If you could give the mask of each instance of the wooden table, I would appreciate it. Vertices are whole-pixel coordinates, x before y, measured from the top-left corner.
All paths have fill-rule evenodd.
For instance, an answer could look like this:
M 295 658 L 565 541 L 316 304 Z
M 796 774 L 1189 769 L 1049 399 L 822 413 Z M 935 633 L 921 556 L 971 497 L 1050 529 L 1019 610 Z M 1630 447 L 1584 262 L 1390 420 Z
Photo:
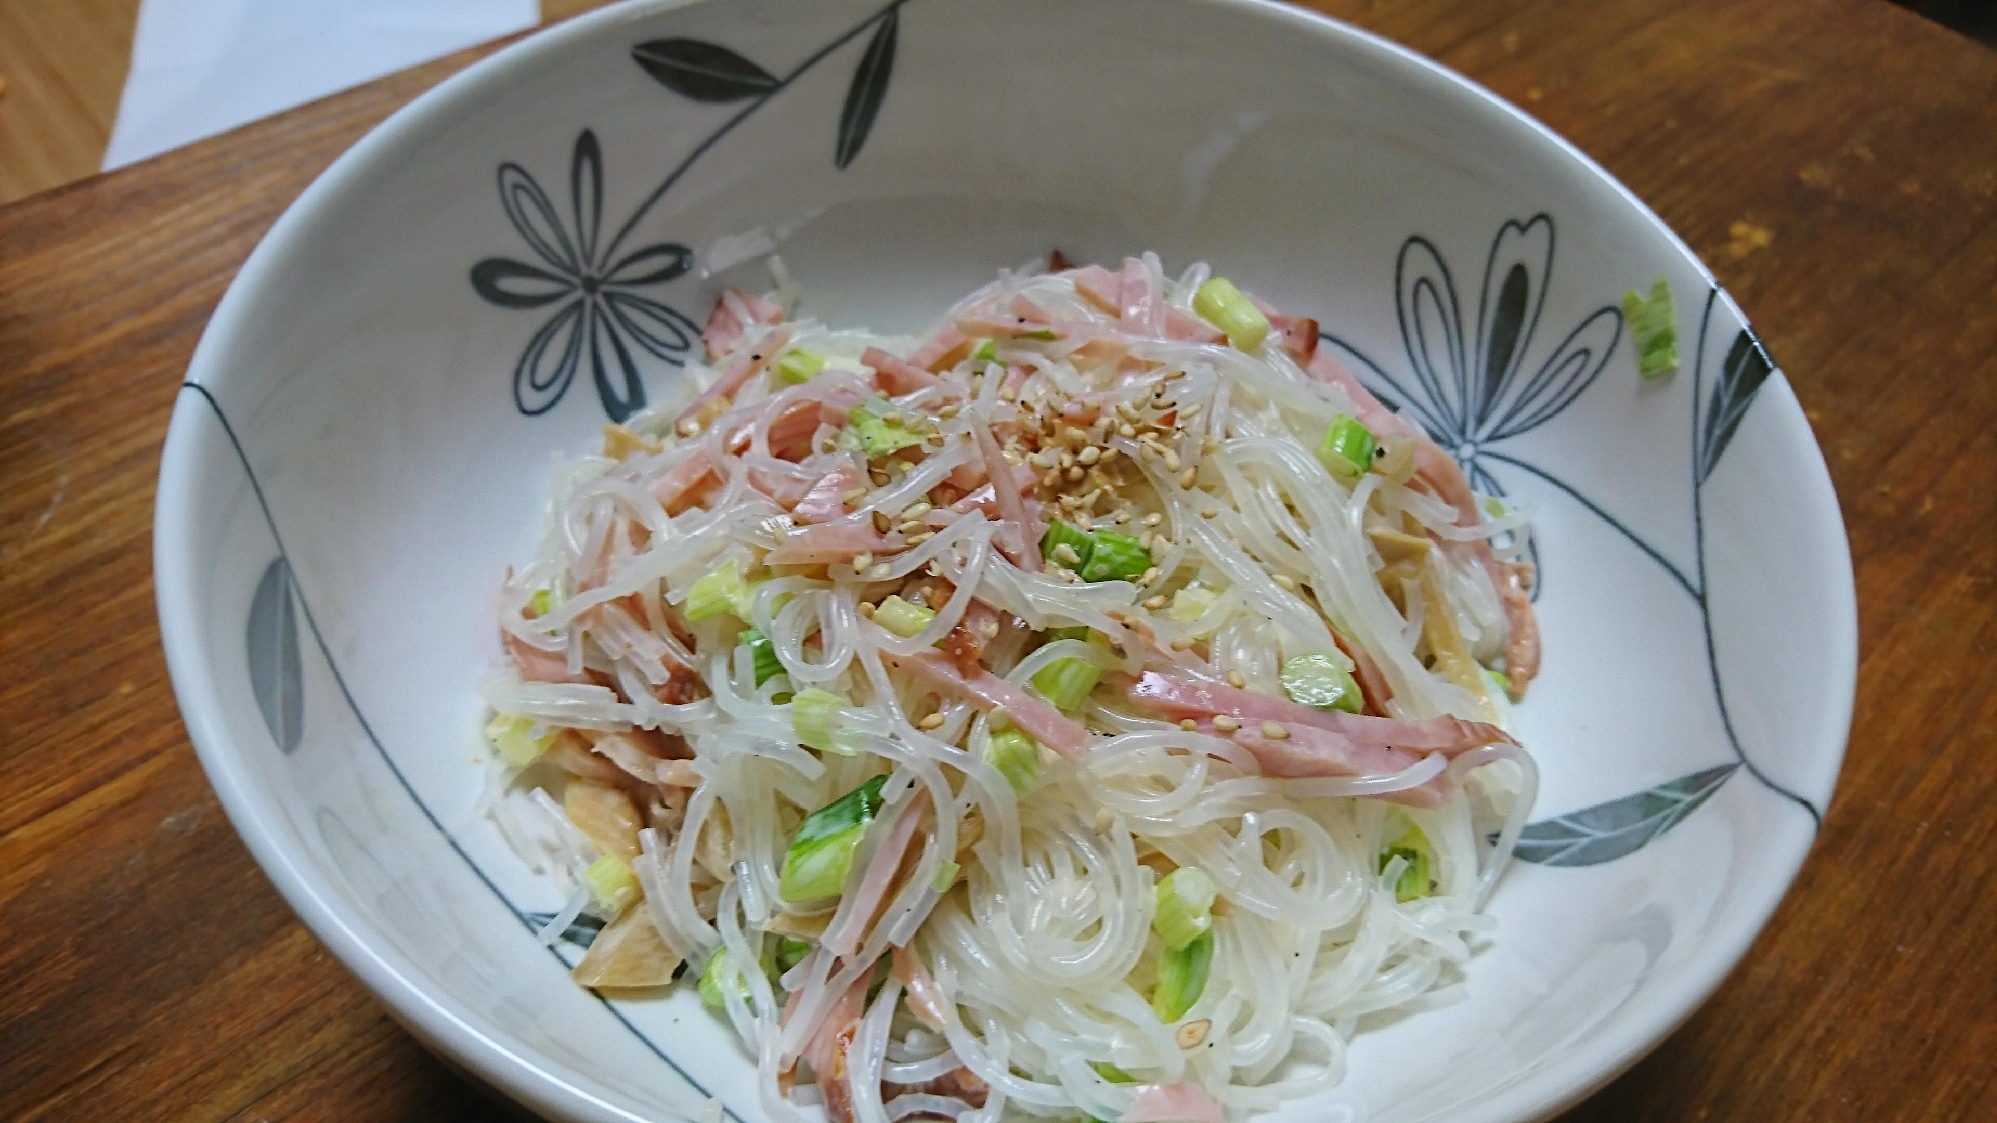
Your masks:
M 1861 675 L 1851 751 L 1817 848 L 1772 923 L 1722 990 L 1654 1054 L 1568 1117 L 1573 1120 L 1997 1119 L 1997 899 L 1993 899 L 1997 694 L 1997 54 L 1875 0 L 1328 0 L 1321 5 L 1463 70 L 1568 135 L 1656 208 L 1720 274 L 1782 362 L 1823 444 L 1849 525 L 1861 604 Z M 276 216 L 326 163 L 385 115 L 490 47 L 428 65 L 146 163 L 0 208 L 0 731 L 0 1119 L 496 1119 L 500 1113 L 419 1048 L 294 919 L 229 828 L 192 754 L 171 695 L 156 630 L 149 565 L 152 488 L 165 423 L 193 345 L 230 277 Z

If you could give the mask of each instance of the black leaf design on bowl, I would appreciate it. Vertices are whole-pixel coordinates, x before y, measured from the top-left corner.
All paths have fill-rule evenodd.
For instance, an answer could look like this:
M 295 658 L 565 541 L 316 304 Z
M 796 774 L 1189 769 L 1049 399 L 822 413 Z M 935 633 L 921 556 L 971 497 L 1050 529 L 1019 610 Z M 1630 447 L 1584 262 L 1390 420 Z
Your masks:
M 854 72 L 840 117 L 835 152 L 835 166 L 843 171 L 861 151 L 881 106 L 891 77 L 898 35 L 898 11 L 890 7 L 882 20 Z
M 280 750 L 288 754 L 296 749 L 302 736 L 303 690 L 298 625 L 291 570 L 282 554 L 268 564 L 254 593 L 245 632 L 245 650 L 252 692 L 264 722 Z
M 1640 792 L 1529 825 L 1520 835 L 1514 854 L 1523 861 L 1552 866 L 1587 866 L 1611 861 L 1638 850 L 1671 829 L 1709 798 L 1742 765 L 1728 763 L 1683 776 Z
M 646 73 L 676 93 L 694 100 L 709 103 L 725 103 L 769 94 L 779 87 L 780 81 L 761 67 L 726 47 L 698 40 L 675 37 L 642 42 L 632 48 L 633 58 Z
M 1714 384 L 1702 426 L 1699 447 L 1699 480 L 1702 484 L 1715 468 L 1761 386 L 1773 369 L 1773 364 L 1766 352 L 1747 331 L 1741 331 L 1733 341 Z

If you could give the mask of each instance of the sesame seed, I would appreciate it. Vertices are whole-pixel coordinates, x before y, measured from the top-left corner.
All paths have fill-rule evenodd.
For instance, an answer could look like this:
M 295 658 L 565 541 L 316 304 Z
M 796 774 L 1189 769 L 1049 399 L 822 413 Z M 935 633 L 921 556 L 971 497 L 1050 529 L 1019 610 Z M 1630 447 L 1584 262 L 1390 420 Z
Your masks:
M 1147 569 L 1140 578 L 1140 583 L 1147 586 L 1156 581 L 1160 573 L 1158 567 L 1152 566 Z
M 918 520 L 910 520 L 899 524 L 898 529 L 905 534 L 912 534 L 924 528 L 926 524 Z
M 1179 476 L 1179 486 L 1184 489 L 1191 489 L 1196 484 L 1198 474 L 1196 468 L 1188 467 Z
M 1280 587 L 1287 591 L 1294 592 L 1298 589 L 1298 583 L 1292 578 L 1285 574 L 1274 574 L 1271 579 Z
M 1195 418 L 1203 408 L 1200 403 L 1193 403 L 1183 408 L 1180 412 L 1180 418 L 1181 422 L 1188 422 Z
M 1228 714 L 1216 714 L 1211 721 L 1215 729 L 1224 732 L 1230 732 L 1240 729 L 1240 724 L 1238 720 Z
M 1060 484 L 1062 476 L 1059 468 L 1052 468 L 1042 478 L 1040 482 L 1042 486 L 1049 488 L 1056 488 Z
M 1120 454 L 1120 450 L 1114 447 L 1107 447 L 1102 450 L 1100 460 L 1101 464 L 1108 464 Z
M 1260 732 L 1266 738 L 1273 740 L 1283 740 L 1288 738 L 1290 734 L 1287 728 L 1274 721 L 1263 721 L 1260 726 Z
M 1148 515 L 1143 519 L 1142 524 L 1146 527 L 1156 527 L 1162 523 L 1164 516 L 1160 513 L 1155 512 Z
M 858 605 L 858 613 L 865 618 L 871 619 L 875 615 L 876 607 L 873 603 L 863 602 Z
M 873 554 L 869 552 L 861 552 L 854 556 L 851 563 L 853 568 L 856 572 L 864 571 L 873 564 Z
M 1182 1025 L 1175 1034 L 1176 1043 L 1183 1049 L 1193 1049 L 1205 1042 L 1211 1030 L 1211 1019 L 1201 1019 Z
M 1163 457 L 1167 471 L 1178 472 L 1181 468 L 1181 461 L 1177 453 L 1169 448 L 1163 450 Z
M 1055 560 L 1067 565 L 1079 564 L 1081 559 L 1071 545 L 1067 543 L 1060 543 L 1052 553 Z
M 1117 430 L 1119 435 L 1127 439 L 1137 437 L 1137 431 L 1134 425 L 1127 422 L 1120 425 Z
M 885 487 L 891 482 L 891 478 L 886 471 L 875 469 L 868 474 L 870 479 L 877 487 Z
M 1163 595 L 1155 595 L 1148 598 L 1142 602 L 1143 607 L 1149 610 L 1155 611 L 1166 606 L 1167 600 Z
M 1193 719 L 1189 718 L 1185 718 L 1178 723 L 1180 729 L 1187 731 L 1192 731 L 1197 729 L 1197 722 Z
M 928 502 L 920 500 L 903 509 L 899 516 L 902 521 L 912 521 L 920 519 L 931 511 L 932 507 Z
M 930 731 L 940 728 L 945 722 L 944 715 L 939 712 L 924 717 L 918 724 L 919 730 Z
M 961 407 L 955 403 L 949 403 L 940 408 L 937 415 L 942 419 L 947 420 L 953 419 L 958 416 Z
M 1182 652 L 1190 649 L 1194 644 L 1194 640 L 1189 637 L 1179 637 L 1171 640 L 1169 645 L 1171 649 L 1176 652 Z
M 1066 475 L 1067 480 L 1071 482 L 1079 482 L 1085 477 L 1085 470 L 1079 466 L 1075 466 L 1067 468 Z
M 1077 462 L 1077 457 L 1071 452 L 1063 451 L 1058 454 L 1058 463 L 1061 468 L 1066 469 L 1074 467 Z
M 1162 383 L 1168 383 L 1180 378 L 1185 377 L 1187 372 L 1179 369 L 1175 369 L 1164 374 L 1159 381 Z
M 1094 465 L 1101 457 L 1101 449 L 1092 445 L 1083 449 L 1076 458 L 1081 465 Z
M 681 436 L 691 437 L 700 434 L 702 426 L 696 418 L 689 417 L 681 420 L 676 429 Z
M 885 512 L 877 509 L 872 514 L 872 523 L 877 533 L 886 534 L 893 528 L 893 522 Z
M 913 547 L 927 541 L 935 536 L 933 531 L 924 531 L 909 536 L 906 540 L 906 545 Z
M 1227 673 L 1226 678 L 1227 682 L 1232 686 L 1238 689 L 1245 688 L 1246 684 L 1244 675 L 1239 670 L 1232 670 Z
M 842 496 L 842 505 L 851 506 L 856 504 L 865 497 L 869 489 L 862 487 L 851 490 Z

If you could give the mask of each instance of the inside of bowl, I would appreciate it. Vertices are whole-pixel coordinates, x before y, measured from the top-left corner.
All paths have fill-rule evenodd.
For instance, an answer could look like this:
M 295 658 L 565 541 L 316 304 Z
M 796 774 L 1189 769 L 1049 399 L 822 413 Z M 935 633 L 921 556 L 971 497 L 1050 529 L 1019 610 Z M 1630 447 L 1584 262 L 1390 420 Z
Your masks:
M 1357 33 L 1270 5 L 1228 2 L 877 0 L 715 2 L 618 8 L 504 54 L 403 112 L 327 175 L 273 233 L 218 314 L 177 415 L 163 480 L 161 597 L 189 721 L 240 825 L 307 918 L 425 1037 L 540 1108 L 608 1118 L 690 1113 L 715 1095 L 740 1119 L 760 1118 L 750 1062 L 688 992 L 603 1003 L 565 978 L 576 948 L 542 949 L 525 920 L 560 903 L 476 812 L 484 774 L 475 678 L 498 658 L 493 599 L 503 569 L 531 556 L 553 459 L 591 447 L 607 419 L 684 391 L 677 367 L 722 286 L 768 287 L 766 252 L 779 251 L 810 315 L 835 323 L 918 332 L 962 293 L 1056 247 L 1078 262 L 1156 250 L 1173 272 L 1197 259 L 1324 328 L 1327 346 L 1459 454 L 1481 486 L 1533 506 L 1547 670 L 1516 718 L 1544 776 L 1532 859 L 1510 871 L 1492 906 L 1501 926 L 1453 1005 L 1362 1027 L 1342 1086 L 1280 1113 L 1295 1119 L 1522 1119 L 1584 1091 L 1636 1058 L 1719 980 L 1787 887 L 1831 789 L 1849 709 L 1850 572 L 1834 501 L 1802 413 L 1731 305 L 1655 218 L 1549 135 L 1451 77 Z M 1670 379 L 1640 380 L 1616 303 L 1661 272 L 1672 281 L 1684 364 Z M 756 69 L 677 88 L 644 62 L 645 45 L 677 39 L 722 46 Z M 583 344 L 566 366 L 563 316 L 601 316 L 602 378 Z M 893 21 L 892 63 L 879 75 L 881 27 Z

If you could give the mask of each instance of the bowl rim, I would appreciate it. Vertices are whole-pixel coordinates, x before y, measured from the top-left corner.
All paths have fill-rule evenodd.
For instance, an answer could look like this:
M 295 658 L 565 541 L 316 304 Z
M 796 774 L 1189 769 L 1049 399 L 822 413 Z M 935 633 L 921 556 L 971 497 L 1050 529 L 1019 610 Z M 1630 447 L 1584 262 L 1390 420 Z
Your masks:
M 541 1115 L 599 1121 L 637 1121 L 643 1118 L 560 1077 L 522 1050 L 479 1028 L 470 1010 L 425 988 L 421 970 L 394 948 L 369 941 L 344 908 L 328 873 L 291 849 L 227 729 L 216 678 L 204 660 L 203 620 L 195 609 L 207 575 L 195 565 L 200 549 L 188 517 L 203 489 L 195 459 L 199 404 L 183 393 L 173 408 L 163 449 L 154 513 L 155 600 L 171 683 L 197 756 L 237 833 L 298 917 L 407 1030 L 451 1064 Z M 321 205 L 367 180 L 381 153 L 462 110 L 470 109 L 506 72 L 622 24 L 642 23 L 667 12 L 728 0 L 631 0 L 530 34 L 454 74 L 393 112 L 331 163 L 284 211 L 246 260 L 218 305 L 189 363 L 185 383 L 222 392 L 252 295 L 300 239 Z M 1596 1092 L 1660 1044 L 1706 1000 L 1742 958 L 1786 895 L 1815 840 L 1815 830 L 1800 844 L 1762 857 L 1777 892 L 1735 909 L 1730 923 L 1715 923 L 1697 955 L 1682 966 L 1680 982 L 1575 1049 L 1451 1115 L 1465 1123 L 1510 1123 L 1547 1118 Z M 1743 325 L 1750 322 L 1701 259 L 1642 199 L 1571 142 L 1481 84 L 1409 48 L 1330 16 L 1270 0 L 1175 0 L 1235 16 L 1285 24 L 1348 51 L 1374 55 L 1393 68 L 1394 80 L 1505 118 L 1578 168 L 1593 187 L 1620 197 L 1626 213 L 1651 226 Z M 1832 642 L 1832 692 L 1823 702 L 1833 717 L 1823 761 L 1832 779 L 1826 811 L 1847 746 L 1856 690 L 1857 612 L 1848 536 L 1822 450 L 1810 436 L 1815 457 L 1798 466 L 1825 503 L 1839 549 L 1828 559 L 1843 595 L 1826 607 Z

